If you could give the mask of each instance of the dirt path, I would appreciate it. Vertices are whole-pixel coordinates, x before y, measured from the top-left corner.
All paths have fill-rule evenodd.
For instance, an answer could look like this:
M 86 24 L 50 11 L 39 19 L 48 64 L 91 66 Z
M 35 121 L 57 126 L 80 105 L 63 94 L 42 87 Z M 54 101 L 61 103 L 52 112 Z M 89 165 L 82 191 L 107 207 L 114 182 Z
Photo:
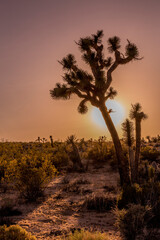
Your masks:
M 118 174 L 110 170 L 110 166 L 106 166 L 99 169 L 91 169 L 86 173 L 68 173 L 64 175 L 54 178 L 45 191 L 45 200 L 39 204 L 23 204 L 19 202 L 17 206 L 22 212 L 22 215 L 15 217 L 13 217 L 13 221 L 23 227 L 28 231 L 35 235 L 39 239 L 57 239 L 63 233 L 65 234 L 76 229 L 83 228 L 96 231 L 109 232 L 113 233 L 116 230 L 114 226 L 115 219 L 114 214 L 110 211 L 99 213 L 95 211 L 88 211 L 84 206 L 84 201 L 88 198 L 93 196 L 98 196 L 102 195 L 115 197 L 117 193 Z M 12 199 L 14 199 L 13 192 L 9 192 L 12 194 Z

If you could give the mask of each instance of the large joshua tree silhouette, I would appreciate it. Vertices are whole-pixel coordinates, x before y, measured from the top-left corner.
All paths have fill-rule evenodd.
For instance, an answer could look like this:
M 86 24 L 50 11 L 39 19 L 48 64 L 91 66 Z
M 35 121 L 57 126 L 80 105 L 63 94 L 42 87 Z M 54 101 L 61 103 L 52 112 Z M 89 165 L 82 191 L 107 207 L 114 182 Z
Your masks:
M 135 120 L 135 124 L 136 138 L 136 143 L 135 160 L 135 177 L 134 181 L 138 182 L 138 170 L 139 160 L 141 144 L 141 124 L 142 120 L 144 120 L 148 118 L 147 115 L 143 112 L 142 111 L 142 105 L 141 107 L 140 103 L 135 103 L 137 104 L 132 105 L 132 109 L 130 111 L 130 118 Z
M 88 109 L 86 105 L 88 101 L 89 102 L 100 110 L 110 133 L 114 144 L 117 158 L 121 184 L 122 185 L 125 183 L 130 183 L 128 161 L 124 156 L 118 134 L 110 116 L 110 111 L 106 107 L 105 103 L 109 98 L 112 99 L 116 96 L 117 92 L 111 87 L 112 79 L 112 73 L 116 70 L 119 65 L 125 65 L 133 60 L 137 60 L 139 54 L 136 45 L 127 40 L 128 42 L 125 49 L 125 55 L 120 52 L 121 45 L 120 44 L 120 38 L 116 36 L 108 39 L 108 49 L 111 54 L 113 54 L 113 59 L 110 57 L 105 58 L 104 53 L 104 47 L 102 43 L 103 31 L 97 31 L 97 33 L 92 35 L 89 37 L 82 38 L 76 43 L 79 47 L 82 54 L 82 58 L 89 66 L 91 70 L 91 74 L 88 72 L 78 67 L 75 57 L 71 54 L 69 54 L 59 62 L 62 66 L 65 72 L 63 78 L 64 84 L 57 83 L 54 89 L 49 91 L 53 99 L 70 99 L 71 95 L 75 94 L 82 99 L 78 107 L 78 112 L 83 114 L 87 112 Z

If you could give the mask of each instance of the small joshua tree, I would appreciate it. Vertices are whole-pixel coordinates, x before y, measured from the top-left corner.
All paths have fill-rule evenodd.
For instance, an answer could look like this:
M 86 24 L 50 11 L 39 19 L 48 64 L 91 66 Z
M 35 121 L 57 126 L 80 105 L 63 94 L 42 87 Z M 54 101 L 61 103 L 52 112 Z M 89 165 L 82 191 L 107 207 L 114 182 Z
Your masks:
M 135 177 L 135 181 L 138 181 L 138 170 L 139 160 L 141 144 L 141 124 L 142 120 L 143 120 L 147 119 L 147 115 L 143 112 L 142 113 L 142 108 L 140 104 L 141 103 L 137 103 L 133 105 L 132 104 L 132 108 L 130 112 L 130 118 L 135 120 L 135 124 L 136 138 L 136 143 L 135 160 L 135 172 L 136 176 Z
M 126 119 L 125 122 L 122 123 L 122 127 L 125 143 L 127 144 L 128 148 L 130 164 L 131 174 L 131 181 L 134 182 L 135 176 L 135 165 L 134 152 L 132 148 L 134 140 L 133 132 L 134 128 L 133 127 L 133 123 L 128 119 Z
M 86 105 L 88 101 L 94 106 L 99 109 L 104 119 L 113 140 L 114 145 L 118 162 L 118 167 L 120 176 L 121 184 L 122 185 L 125 183 L 130 184 L 128 161 L 124 156 L 120 140 L 118 134 L 111 118 L 109 108 L 108 110 L 105 103 L 108 99 L 112 99 L 116 96 L 117 92 L 111 87 L 112 79 L 112 73 L 116 70 L 118 66 L 127 64 L 133 60 L 137 60 L 139 54 L 136 45 L 127 40 L 125 55 L 120 52 L 121 45 L 120 44 L 120 38 L 116 36 L 108 39 L 108 49 L 111 54 L 113 54 L 113 60 L 110 56 L 105 59 L 104 52 L 104 47 L 102 43 L 103 31 L 97 31 L 97 34 L 94 34 L 89 37 L 81 38 L 80 39 L 77 44 L 82 54 L 82 58 L 85 62 L 90 68 L 92 73 L 91 74 L 86 71 L 79 68 L 76 61 L 74 56 L 71 54 L 69 54 L 59 62 L 62 66 L 65 73 L 63 77 L 64 84 L 57 83 L 54 89 L 50 90 L 51 97 L 54 99 L 70 99 L 71 95 L 76 94 L 81 100 L 81 101 L 78 107 L 78 112 L 83 114 L 87 112 L 88 109 Z
M 75 143 L 76 141 L 76 137 L 73 135 L 71 135 L 71 136 L 67 138 L 67 143 L 72 145 L 72 150 L 69 154 L 69 156 L 73 164 L 73 169 L 76 170 L 84 170 L 83 163 L 82 165 L 81 159 L 78 148 Z

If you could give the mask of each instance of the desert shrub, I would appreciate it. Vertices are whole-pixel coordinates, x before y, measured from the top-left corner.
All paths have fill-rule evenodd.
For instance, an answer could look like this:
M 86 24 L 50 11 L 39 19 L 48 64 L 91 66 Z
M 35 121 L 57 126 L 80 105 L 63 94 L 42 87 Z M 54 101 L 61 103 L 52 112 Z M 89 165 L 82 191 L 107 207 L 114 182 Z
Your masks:
M 115 157 L 115 151 L 112 145 L 110 145 L 106 142 L 94 142 L 94 146 L 93 144 L 88 150 L 88 154 L 87 157 L 88 159 L 92 159 L 95 164 L 101 164 L 107 162 L 112 162 L 113 160 L 114 164 L 116 162 Z
M 12 225 L 8 227 L 6 227 L 6 225 L 0 227 L 0 240 L 36 240 L 36 238 L 32 235 L 29 233 L 24 229 L 18 225 Z
M 65 146 L 63 145 L 59 145 L 61 144 L 57 145 L 53 148 L 52 156 L 51 157 L 52 163 L 56 168 L 56 169 L 60 170 L 63 167 L 68 165 L 68 155 L 66 151 L 65 150 Z
M 107 160 L 108 160 L 108 150 L 107 145 L 105 142 L 103 145 L 99 145 L 97 142 L 93 147 L 89 149 L 88 156 L 88 158 L 93 160 L 95 163 L 99 163 L 104 162 Z
M 104 233 L 96 232 L 91 232 L 82 230 L 80 231 L 76 230 L 75 232 L 70 234 L 68 237 L 62 239 L 69 240 L 115 240 L 115 236 L 111 235 L 108 235 Z
M 149 225 L 153 227 L 153 228 L 160 227 L 160 183 L 158 182 L 150 181 L 145 183 L 140 186 L 137 184 L 135 184 L 132 186 L 125 187 L 121 192 L 117 199 L 117 205 L 119 209 L 126 208 L 124 209 L 128 209 L 128 207 L 131 203 L 134 204 L 139 204 L 145 207 L 146 206 L 150 206 L 152 211 L 153 216 L 149 223 Z
M 160 227 L 160 182 L 155 182 L 151 181 L 144 184 L 143 183 L 142 190 L 142 196 L 141 203 L 144 205 L 150 205 L 152 209 L 153 217 L 150 222 L 149 225 L 150 225 L 155 228 L 158 227 Z
M 128 209 L 124 209 L 120 210 L 116 209 L 115 213 L 116 215 L 116 225 L 118 228 L 124 240 L 135 240 L 139 235 L 141 240 L 144 239 L 144 232 L 143 232 L 149 221 L 152 217 L 152 213 L 151 209 L 147 206 L 146 207 L 139 205 L 132 204 L 130 205 L 129 205 Z
M 6 164 L 7 164 L 5 160 L 1 157 L 0 158 L 0 184 L 3 179 L 5 175 Z
M 81 153 L 85 152 L 88 146 L 87 146 L 88 144 L 86 143 L 88 142 L 83 139 L 85 138 L 83 138 L 79 140 L 78 145 L 79 150 Z
M 11 160 L 9 158 L 8 160 L 6 156 L 1 156 L 0 159 L 0 187 L 3 188 L 4 188 L 4 184 L 7 184 L 8 182 L 7 170 Z
M 151 181 L 160 181 L 160 169 L 158 165 L 154 160 L 151 165 L 146 159 L 145 161 L 141 162 L 139 168 L 139 181 L 141 184 Z
M 160 195 L 160 184 L 159 182 L 149 181 L 150 182 L 143 183 L 141 186 L 137 184 L 135 184 L 131 186 L 125 186 L 117 198 L 117 205 L 119 209 L 126 208 L 128 204 L 132 203 L 136 204 L 140 204 L 144 206 L 148 205 L 153 206 L 157 204 L 157 201 L 159 201 Z
M 117 205 L 119 209 L 126 208 L 128 204 L 132 203 L 137 204 L 141 202 L 142 190 L 142 188 L 137 184 L 133 184 L 135 185 L 129 186 L 127 185 L 123 187 L 123 188 L 121 192 L 117 198 Z
M 15 160 L 11 162 L 9 172 L 10 179 L 15 182 L 15 185 L 23 197 L 30 201 L 34 201 L 38 198 L 37 197 L 41 196 L 46 185 L 53 176 L 55 174 L 56 170 L 54 166 L 52 165 L 51 161 L 43 156 L 41 156 L 37 154 L 38 155 L 33 155 L 31 156 L 27 155 L 23 156 L 21 160 L 17 161 Z
M 149 161 L 156 161 L 158 157 L 159 155 L 160 157 L 160 152 L 157 150 L 150 147 L 145 147 L 141 149 L 141 155 L 142 159 L 147 159 Z
M 87 197 L 85 201 L 84 200 L 84 205 L 87 210 L 91 210 L 99 212 L 108 211 L 112 209 L 115 205 L 116 201 L 115 198 L 106 196 L 104 195 L 100 196 L 93 196 Z

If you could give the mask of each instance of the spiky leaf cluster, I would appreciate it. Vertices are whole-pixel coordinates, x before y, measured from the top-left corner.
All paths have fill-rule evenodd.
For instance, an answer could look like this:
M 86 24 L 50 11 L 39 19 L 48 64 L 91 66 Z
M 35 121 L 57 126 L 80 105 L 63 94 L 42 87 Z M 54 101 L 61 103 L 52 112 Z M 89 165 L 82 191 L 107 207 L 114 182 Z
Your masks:
M 139 53 L 138 49 L 136 45 L 132 43 L 131 44 L 129 40 L 128 43 L 126 47 L 126 53 L 125 53 L 127 57 L 130 57 L 134 59 L 138 58 L 139 54 Z
M 87 101 L 85 99 L 81 101 L 78 107 L 78 112 L 82 114 L 85 114 L 88 110 L 88 106 L 87 108 L 86 103 Z
M 108 39 L 108 46 L 109 44 L 108 49 L 110 53 L 112 53 L 119 49 L 120 49 L 121 45 L 120 44 L 120 38 L 116 36 L 113 37 Z
M 52 90 L 50 90 L 50 94 L 53 99 L 63 99 L 65 100 L 70 98 L 71 93 L 72 93 L 70 88 L 67 88 L 67 85 L 58 83 L 57 82 L 56 86 L 57 87 Z
M 140 103 L 135 103 L 137 104 L 132 105 L 134 104 L 130 105 L 132 106 L 132 110 L 131 108 L 130 113 L 129 115 L 131 119 L 136 119 L 140 121 L 143 120 L 147 119 L 149 117 L 143 112 L 142 111 L 142 105 L 141 107 Z
M 59 62 L 63 67 L 64 70 L 71 70 L 72 68 L 76 63 L 76 61 L 74 55 L 70 54 L 67 55 L 67 56 L 62 59 L 63 60 Z

